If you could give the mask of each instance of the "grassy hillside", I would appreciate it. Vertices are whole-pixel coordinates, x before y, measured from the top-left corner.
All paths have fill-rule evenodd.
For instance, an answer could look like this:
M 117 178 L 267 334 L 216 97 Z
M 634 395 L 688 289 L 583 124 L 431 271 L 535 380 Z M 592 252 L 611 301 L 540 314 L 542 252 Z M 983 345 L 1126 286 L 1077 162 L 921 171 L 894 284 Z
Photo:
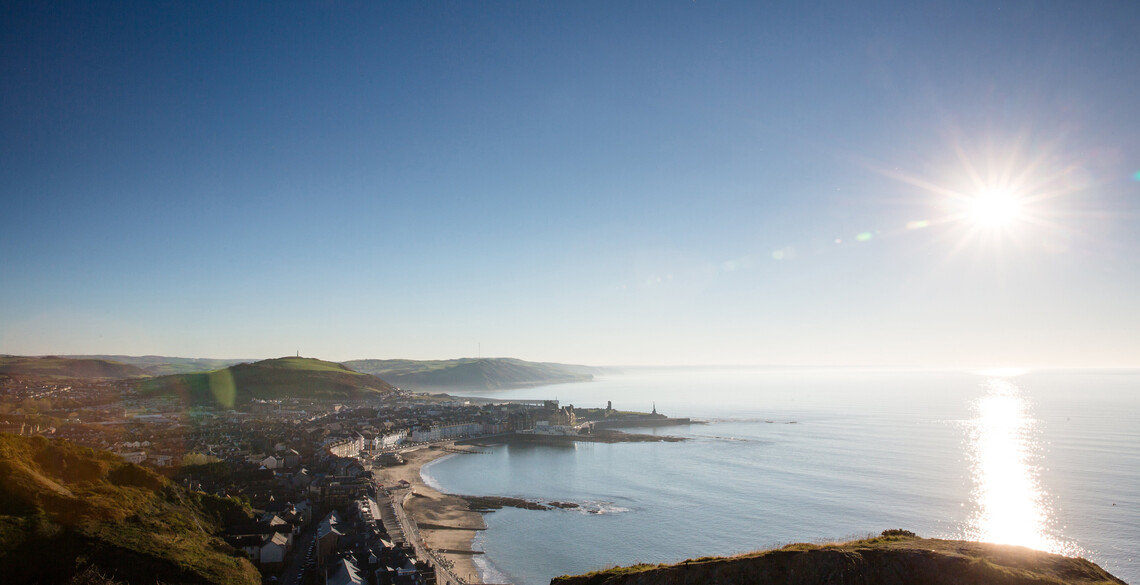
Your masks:
M 5 374 L 62 378 L 98 378 L 119 379 L 149 376 L 147 372 L 135 366 L 105 359 L 85 358 L 73 358 L 53 356 L 36 357 L 28 356 L 0 356 L 0 374 Z
M 118 362 L 134 366 L 153 376 L 158 376 L 174 374 L 205 372 L 220 369 L 241 363 L 248 363 L 256 360 L 239 359 L 183 358 L 151 355 L 145 356 L 105 355 L 77 355 L 64 357 L 101 359 Z
M 502 389 L 591 380 L 593 376 L 588 367 L 549 363 L 539 363 L 507 358 L 464 358 L 455 360 L 431 361 L 403 360 L 355 360 L 344 363 L 355 370 L 381 376 L 401 387 L 420 390 Z
M 65 583 L 94 571 L 123 583 L 212 584 L 259 584 L 259 575 L 249 561 L 219 538 L 223 518 L 242 517 L 249 512 L 232 501 L 186 491 L 148 470 L 125 462 L 111 453 L 94 451 L 64 441 L 0 434 L 0 573 L 8 583 Z
M 751 585 L 803 585 L 825 583 L 836 585 L 874 584 L 881 585 L 1094 585 L 1125 585 L 1121 581 L 1088 560 L 1060 556 L 1015 546 L 919 538 L 912 535 L 885 535 L 879 537 L 839 544 L 820 545 L 794 544 L 781 549 L 758 552 L 727 558 L 707 557 L 670 565 L 640 565 L 610 569 L 579 576 L 565 576 L 552 579 L 552 585 L 711 585 L 747 583 Z
M 218 405 L 228 407 L 245 403 L 252 399 L 308 398 L 331 399 L 355 399 L 387 394 L 395 390 L 390 384 L 375 376 L 358 372 L 339 364 L 310 358 L 287 357 L 242 364 L 209 372 L 163 376 L 146 381 L 139 387 L 144 393 L 161 394 L 177 394 L 190 404 Z

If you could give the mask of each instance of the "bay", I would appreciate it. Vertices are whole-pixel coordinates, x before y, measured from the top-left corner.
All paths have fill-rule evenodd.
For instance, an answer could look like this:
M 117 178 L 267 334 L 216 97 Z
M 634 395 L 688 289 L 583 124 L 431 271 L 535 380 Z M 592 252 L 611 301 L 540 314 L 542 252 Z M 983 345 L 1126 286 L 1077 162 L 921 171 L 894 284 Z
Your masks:
M 424 478 L 446 492 L 578 502 L 581 509 L 545 511 L 506 509 L 487 514 L 488 530 L 478 538 L 484 582 L 547 583 L 552 577 L 641 562 L 673 562 L 707 555 L 728 555 L 795 542 L 851 539 L 897 527 L 932 537 L 1004 541 L 1089 558 L 1126 581 L 1140 582 L 1140 565 L 1133 550 L 1140 536 L 1140 373 L 1133 371 L 1042 371 L 1010 377 L 964 372 L 699 368 L 630 371 L 589 382 L 482 394 L 496 399 L 559 399 L 562 404 L 645 411 L 706 420 L 708 424 L 628 430 L 688 437 L 688 442 L 496 446 L 485 455 L 444 458 L 424 468 Z

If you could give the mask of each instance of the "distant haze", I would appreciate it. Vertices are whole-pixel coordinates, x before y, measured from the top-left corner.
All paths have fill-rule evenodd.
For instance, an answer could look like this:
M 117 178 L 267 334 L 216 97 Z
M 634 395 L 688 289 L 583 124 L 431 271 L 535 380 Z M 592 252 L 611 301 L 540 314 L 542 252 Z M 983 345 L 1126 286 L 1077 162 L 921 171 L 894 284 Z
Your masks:
M 158 355 L 256 359 L 299 354 L 329 360 L 498 356 L 589 365 L 754 364 L 966 367 L 1140 366 L 1140 34 L 1140 2 L 828 2 L 810 5 L 733 2 L 424 3 L 314 4 L 10 3 L 0 11 L 0 353 Z

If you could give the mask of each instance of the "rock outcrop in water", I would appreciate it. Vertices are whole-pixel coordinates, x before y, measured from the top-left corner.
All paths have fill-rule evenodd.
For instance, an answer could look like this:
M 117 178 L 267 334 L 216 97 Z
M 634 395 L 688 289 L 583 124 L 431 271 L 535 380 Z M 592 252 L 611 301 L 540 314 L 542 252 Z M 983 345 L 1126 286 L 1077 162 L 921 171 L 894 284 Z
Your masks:
M 972 542 L 918 538 L 903 531 L 887 531 L 884 536 L 845 543 L 824 545 L 794 544 L 778 549 L 725 558 L 701 558 L 671 565 L 639 565 L 605 570 L 579 576 L 562 576 L 552 580 L 552 585 L 718 585 L 738 584 L 761 585 L 991 585 L 1028 585 L 1091 584 L 1120 585 L 1124 583 L 1090 561 L 1041 552 L 1021 547 Z

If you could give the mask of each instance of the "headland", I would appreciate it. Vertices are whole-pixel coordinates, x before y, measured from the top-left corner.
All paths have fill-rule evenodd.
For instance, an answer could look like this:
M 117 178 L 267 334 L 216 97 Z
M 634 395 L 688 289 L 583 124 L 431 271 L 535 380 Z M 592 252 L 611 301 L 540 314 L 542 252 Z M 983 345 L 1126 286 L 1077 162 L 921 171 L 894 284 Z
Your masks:
M 618 567 L 577 576 L 562 576 L 552 580 L 551 585 L 638 585 L 649 583 L 668 585 L 716 585 L 734 583 L 752 583 L 762 585 L 804 585 L 820 583 L 849 584 L 874 583 L 884 585 L 947 585 L 1000 583 L 1011 585 L 1126 585 L 1122 581 L 1088 560 L 1063 556 L 1016 546 L 963 541 L 920 538 L 910 531 L 896 529 L 885 531 L 877 537 L 843 543 L 821 544 L 791 544 L 779 549 L 749 553 L 732 557 L 705 557 L 672 564 Z

